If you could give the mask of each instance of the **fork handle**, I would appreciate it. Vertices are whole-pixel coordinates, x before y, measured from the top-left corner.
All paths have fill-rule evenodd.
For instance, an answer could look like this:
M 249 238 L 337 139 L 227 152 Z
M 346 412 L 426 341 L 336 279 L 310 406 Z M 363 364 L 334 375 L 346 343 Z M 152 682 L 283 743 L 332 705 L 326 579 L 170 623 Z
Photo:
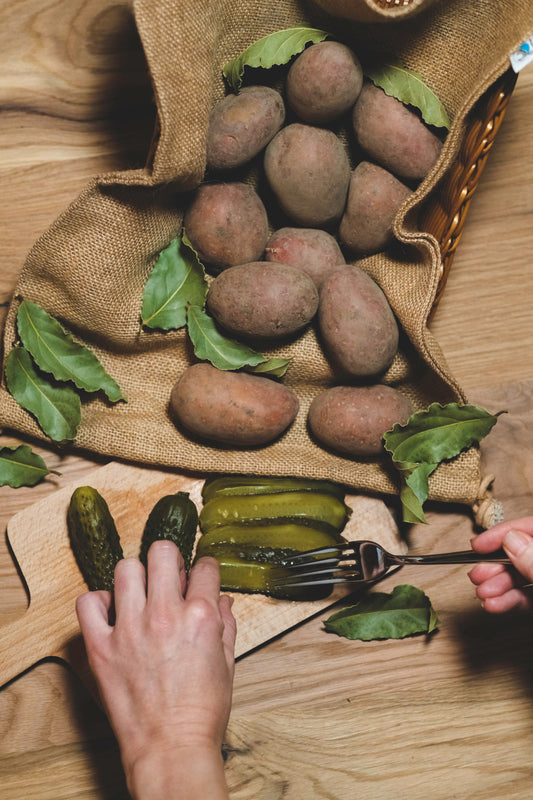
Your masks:
M 471 550 L 429 555 L 409 555 L 397 557 L 398 563 L 407 564 L 466 564 L 482 562 L 482 561 L 496 563 L 510 564 L 512 563 L 508 556 L 502 548 L 491 553 L 481 554 Z

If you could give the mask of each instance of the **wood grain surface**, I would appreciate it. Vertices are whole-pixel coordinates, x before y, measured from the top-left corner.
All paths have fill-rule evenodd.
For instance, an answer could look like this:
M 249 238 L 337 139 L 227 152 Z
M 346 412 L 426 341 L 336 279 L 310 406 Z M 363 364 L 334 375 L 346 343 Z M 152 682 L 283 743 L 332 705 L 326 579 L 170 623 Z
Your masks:
M 394 642 L 355 643 L 324 633 L 321 614 L 237 661 L 233 711 L 227 735 L 227 775 L 234 800 L 300 800 L 304 797 L 334 800 L 361 796 L 369 800 L 502 800 L 530 800 L 533 782 L 533 652 L 530 620 L 517 615 L 494 619 L 481 610 L 463 567 L 412 567 L 403 569 L 400 581 L 413 583 L 428 592 L 441 619 L 437 634 Z M 8 302 L 24 259 L 32 244 L 94 173 L 143 164 L 153 126 L 153 107 L 146 69 L 127 3 L 98 0 L 0 0 L 0 51 L 3 55 L 0 88 L 0 302 Z M 532 66 L 522 73 L 472 203 L 443 298 L 431 326 L 469 399 L 493 410 L 507 409 L 482 448 L 487 468 L 496 476 L 494 489 L 509 518 L 533 512 L 533 326 L 531 322 L 533 222 L 533 70 Z M 0 783 L 2 800 L 120 800 L 127 797 L 115 741 L 105 718 L 75 673 L 51 659 L 24 673 L 0 692 Z M 60 474 L 31 489 L 0 488 L 0 522 L 3 532 L 16 513 L 90 474 L 106 461 L 35 447 Z M 465 548 L 475 528 L 465 508 L 430 507 L 427 524 L 405 532 L 412 551 Z M 4 539 L 0 544 L 0 625 L 23 617 L 28 598 Z M 3 431 L 1 445 L 20 441 L 13 432 Z M 382 584 L 385 590 L 399 582 L 395 576 Z

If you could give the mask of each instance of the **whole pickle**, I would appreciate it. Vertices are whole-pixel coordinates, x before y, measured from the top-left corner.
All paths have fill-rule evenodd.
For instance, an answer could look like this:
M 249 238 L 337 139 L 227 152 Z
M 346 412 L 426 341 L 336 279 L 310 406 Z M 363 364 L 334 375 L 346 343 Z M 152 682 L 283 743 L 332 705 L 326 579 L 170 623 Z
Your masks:
M 67 514 L 68 529 L 72 548 L 81 572 L 90 590 L 112 590 L 114 585 L 114 572 L 117 562 L 124 557 L 115 523 L 105 500 L 94 487 L 80 486 L 72 494 Z
M 146 567 L 148 549 L 155 540 L 169 540 L 174 542 L 180 550 L 185 563 L 187 573 L 190 567 L 197 529 L 198 521 L 198 513 L 195 505 L 186 492 L 178 492 L 160 498 L 153 508 L 146 522 L 141 541 L 140 560 Z

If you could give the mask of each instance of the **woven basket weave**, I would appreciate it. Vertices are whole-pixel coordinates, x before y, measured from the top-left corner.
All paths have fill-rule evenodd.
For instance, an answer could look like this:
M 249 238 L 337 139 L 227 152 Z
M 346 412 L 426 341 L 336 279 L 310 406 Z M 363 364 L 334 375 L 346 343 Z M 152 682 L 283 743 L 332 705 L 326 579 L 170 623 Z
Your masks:
M 432 194 L 421 212 L 419 219 L 421 229 L 431 233 L 439 243 L 442 262 L 442 271 L 434 304 L 435 309 L 443 293 L 454 256 L 462 234 L 470 202 L 476 189 L 487 159 L 503 119 L 517 79 L 516 73 L 511 69 L 502 75 L 480 100 L 474 109 L 458 157 L 437 189 Z M 397 0 L 375 0 L 384 6 Z M 402 0 L 405 5 L 411 0 Z

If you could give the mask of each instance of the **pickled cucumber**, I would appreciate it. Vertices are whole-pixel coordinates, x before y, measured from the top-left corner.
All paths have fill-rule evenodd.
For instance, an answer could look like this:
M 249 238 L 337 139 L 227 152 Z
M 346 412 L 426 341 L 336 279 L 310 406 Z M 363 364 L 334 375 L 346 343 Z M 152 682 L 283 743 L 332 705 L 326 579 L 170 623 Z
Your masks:
M 184 560 L 186 572 L 190 568 L 198 524 L 198 513 L 195 505 L 186 492 L 177 492 L 177 493 L 160 498 L 153 508 L 146 522 L 141 541 L 140 560 L 146 567 L 148 549 L 154 541 L 164 539 L 173 541 L 179 548 Z
M 284 561 L 296 552 L 288 548 L 270 548 L 251 545 L 241 546 L 222 545 L 216 548 L 216 557 L 219 564 L 221 585 L 222 590 L 250 593 L 260 593 L 281 599 L 302 600 L 317 600 L 328 596 L 332 590 L 332 585 L 323 585 L 316 587 L 280 587 L 275 582 L 276 578 L 290 577 L 290 572 L 284 565 Z M 209 545 L 205 546 L 202 541 L 207 537 L 201 537 L 198 543 L 196 557 L 211 555 Z
M 114 585 L 114 572 L 117 562 L 123 558 L 123 551 L 113 517 L 105 500 L 95 488 L 88 486 L 80 486 L 72 494 L 67 514 L 68 530 L 72 548 L 80 570 L 90 590 L 104 589 L 111 591 Z
M 338 484 L 331 481 L 288 477 L 269 476 L 263 477 L 250 476 L 246 475 L 240 476 L 231 475 L 213 477 L 206 480 L 202 488 L 202 499 L 205 504 L 216 496 L 268 495 L 289 492 L 313 492 L 321 494 L 332 494 L 340 500 L 344 499 L 344 489 Z
M 339 532 L 343 529 L 350 514 L 350 510 L 343 501 L 332 495 L 318 494 L 307 492 L 284 492 L 277 494 L 238 496 L 216 496 L 204 505 L 199 516 L 200 527 L 204 534 L 210 532 L 217 527 L 224 525 L 278 524 L 296 522 L 322 529 L 327 532 L 334 533 Z

